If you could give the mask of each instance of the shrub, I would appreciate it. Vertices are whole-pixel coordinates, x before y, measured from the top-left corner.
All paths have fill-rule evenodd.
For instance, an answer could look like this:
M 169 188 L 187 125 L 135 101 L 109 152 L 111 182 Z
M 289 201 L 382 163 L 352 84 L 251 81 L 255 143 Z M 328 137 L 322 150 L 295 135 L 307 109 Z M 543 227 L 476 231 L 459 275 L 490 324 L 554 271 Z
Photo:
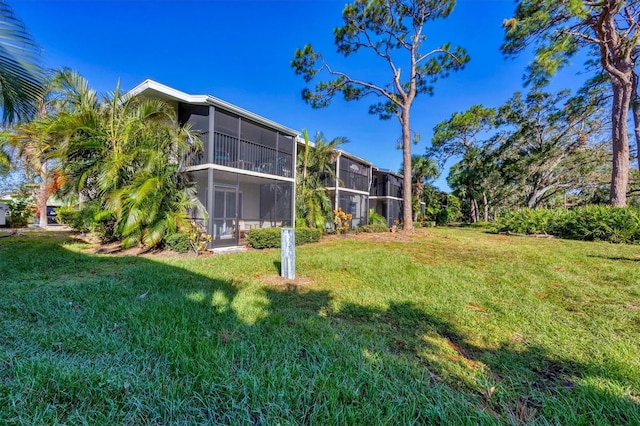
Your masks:
M 26 227 L 29 223 L 35 211 L 35 207 L 29 197 L 21 196 L 8 201 L 7 205 L 8 205 L 10 213 L 7 218 L 9 226 L 13 228 L 17 228 Z
M 295 228 L 295 237 L 296 245 L 298 245 L 320 241 L 322 235 L 322 231 L 319 229 L 309 228 L 307 227 Z
M 640 210 L 630 207 L 624 208 L 608 206 L 587 206 L 572 210 L 567 219 L 562 225 L 558 227 L 558 234 L 566 238 L 593 241 L 607 241 L 615 243 L 635 243 L 640 242 Z
M 389 232 L 389 228 L 384 224 L 379 223 L 375 223 L 373 224 L 367 225 L 360 227 L 356 229 L 356 232 L 371 233 L 378 233 Z
M 438 226 L 446 225 L 457 221 L 462 219 L 463 215 L 461 209 L 460 200 L 456 196 L 452 195 L 446 195 L 446 204 L 439 209 L 435 214 L 435 221 Z
M 77 223 L 72 226 L 76 229 L 84 231 L 89 231 L 98 236 L 103 243 L 113 242 L 121 238 L 121 235 L 118 235 L 116 231 L 116 220 L 112 213 L 107 210 L 102 209 L 98 201 L 93 201 L 82 206 L 79 212 Z
M 186 253 L 192 248 L 190 239 L 188 234 L 178 232 L 169 235 L 165 237 L 165 246 L 170 249 L 176 252 L 181 253 Z
M 56 222 L 67 225 L 75 230 L 85 232 L 89 231 L 96 234 L 104 241 L 111 239 L 105 236 L 113 234 L 113 226 L 111 225 L 114 220 L 112 216 L 100 208 L 96 202 L 91 202 L 81 205 L 78 210 L 70 206 L 58 207 L 56 210 Z
M 194 251 L 198 255 L 203 252 L 207 250 L 208 247 L 212 240 L 212 236 L 206 232 L 205 228 L 199 224 L 192 220 L 189 225 L 188 232 L 188 239 L 190 246 Z
M 66 225 L 74 229 L 80 230 L 81 226 L 81 216 L 80 211 L 71 206 L 63 206 L 55 209 L 56 215 L 56 220 L 59 224 Z
M 567 210 L 561 209 L 548 210 L 542 209 L 522 209 L 517 211 L 509 212 L 500 218 L 496 223 L 498 231 L 506 231 L 524 234 L 546 234 L 557 235 L 556 231 L 566 219 Z
M 248 244 L 257 249 L 270 248 L 280 247 L 281 239 L 280 228 L 263 228 L 259 229 L 252 229 L 247 232 L 246 236 Z
M 281 228 L 263 228 L 259 229 L 252 229 L 247 232 L 247 241 L 252 247 L 257 249 L 272 248 L 279 248 L 281 245 Z M 319 241 L 322 234 L 321 230 L 310 228 L 303 227 L 299 228 L 295 228 L 295 239 L 296 245 Z
M 541 209 L 526 209 L 507 213 L 496 222 L 497 231 L 506 231 L 524 234 L 549 234 L 564 238 L 591 241 L 606 241 L 614 243 L 640 243 L 640 210 L 632 207 L 623 208 L 608 206 L 586 206 L 570 210 L 560 209 L 547 210 Z
M 350 223 L 353 217 L 352 214 L 344 212 L 340 207 L 333 211 L 335 228 L 337 234 L 345 233 L 349 231 Z
M 378 213 L 372 208 L 370 208 L 369 211 L 369 223 L 370 225 L 377 224 L 383 224 L 386 226 L 387 221 L 385 217 Z

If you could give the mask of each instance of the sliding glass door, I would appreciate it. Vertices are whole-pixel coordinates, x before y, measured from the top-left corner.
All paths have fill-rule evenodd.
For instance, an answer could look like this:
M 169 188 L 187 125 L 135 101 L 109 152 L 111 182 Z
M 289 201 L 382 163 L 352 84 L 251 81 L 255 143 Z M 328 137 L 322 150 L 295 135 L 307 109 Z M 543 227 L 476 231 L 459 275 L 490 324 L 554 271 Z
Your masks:
M 213 233 L 214 247 L 220 247 L 237 245 L 238 231 L 237 233 L 238 213 L 241 209 L 241 197 L 237 187 L 227 186 L 214 186 L 213 221 Z

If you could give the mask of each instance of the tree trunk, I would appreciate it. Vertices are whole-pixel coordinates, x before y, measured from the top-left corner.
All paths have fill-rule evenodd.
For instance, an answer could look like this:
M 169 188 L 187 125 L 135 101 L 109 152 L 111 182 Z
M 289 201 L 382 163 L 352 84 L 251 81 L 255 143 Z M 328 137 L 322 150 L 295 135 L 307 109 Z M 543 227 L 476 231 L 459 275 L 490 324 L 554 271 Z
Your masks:
M 474 219 L 474 223 L 479 222 L 480 214 L 479 204 L 477 199 L 474 198 L 475 215 Z
M 471 197 L 470 200 L 470 210 L 471 222 L 473 223 L 477 222 L 478 216 L 478 210 L 477 203 L 475 199 L 476 198 Z
M 412 209 L 411 160 L 411 145 L 410 122 L 410 106 L 403 108 L 400 119 L 402 127 L 403 153 L 403 227 L 403 231 L 413 231 Z
M 489 220 L 489 208 L 485 190 L 482 194 L 483 196 L 483 202 L 484 214 L 483 218 L 484 222 L 488 222 Z
M 638 97 L 638 76 L 635 72 L 633 73 L 632 84 L 631 103 L 634 126 L 634 134 L 636 142 L 636 153 L 639 171 L 640 169 L 640 100 Z
M 47 203 L 48 199 L 47 182 L 47 165 L 45 160 L 41 167 L 40 174 L 40 178 L 38 200 L 39 222 L 39 226 L 42 228 L 46 228 L 48 224 L 47 217 Z
M 626 207 L 626 193 L 628 184 L 629 172 L 629 154 L 628 125 L 627 123 L 633 83 L 631 74 L 629 74 L 630 78 L 624 81 L 614 76 L 611 78 L 613 93 L 612 118 L 612 130 L 613 162 L 612 177 L 610 191 L 610 202 L 612 206 Z

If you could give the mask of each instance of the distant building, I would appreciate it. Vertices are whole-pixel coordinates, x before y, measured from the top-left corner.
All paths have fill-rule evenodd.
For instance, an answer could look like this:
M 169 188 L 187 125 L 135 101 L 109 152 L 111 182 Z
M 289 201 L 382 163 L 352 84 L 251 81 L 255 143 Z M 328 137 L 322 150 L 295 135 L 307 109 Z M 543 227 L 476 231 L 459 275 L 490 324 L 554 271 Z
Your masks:
M 7 222 L 6 218 L 8 210 L 8 205 L 4 203 L 0 202 L 0 227 L 3 227 L 7 226 Z
M 373 168 L 372 175 L 372 181 L 369 193 L 369 208 L 386 218 L 389 227 L 402 221 L 403 205 L 402 197 L 403 187 L 403 177 L 399 174 L 389 170 Z
M 369 201 L 369 188 L 371 181 L 372 166 L 370 162 L 342 150 L 338 150 L 336 162 L 335 179 L 329 178 L 325 179 L 324 183 L 327 187 L 330 193 L 335 211 L 340 207 L 344 212 L 352 215 L 351 229 L 368 224 L 368 218 Z

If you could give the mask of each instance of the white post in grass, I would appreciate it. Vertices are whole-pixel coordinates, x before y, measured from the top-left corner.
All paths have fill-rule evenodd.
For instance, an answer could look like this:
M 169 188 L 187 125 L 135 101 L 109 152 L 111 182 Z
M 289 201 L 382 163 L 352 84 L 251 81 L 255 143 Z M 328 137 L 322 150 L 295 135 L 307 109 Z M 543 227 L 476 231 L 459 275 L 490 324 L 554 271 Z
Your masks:
M 281 228 L 281 277 L 288 279 L 295 279 L 295 232 L 294 228 Z

